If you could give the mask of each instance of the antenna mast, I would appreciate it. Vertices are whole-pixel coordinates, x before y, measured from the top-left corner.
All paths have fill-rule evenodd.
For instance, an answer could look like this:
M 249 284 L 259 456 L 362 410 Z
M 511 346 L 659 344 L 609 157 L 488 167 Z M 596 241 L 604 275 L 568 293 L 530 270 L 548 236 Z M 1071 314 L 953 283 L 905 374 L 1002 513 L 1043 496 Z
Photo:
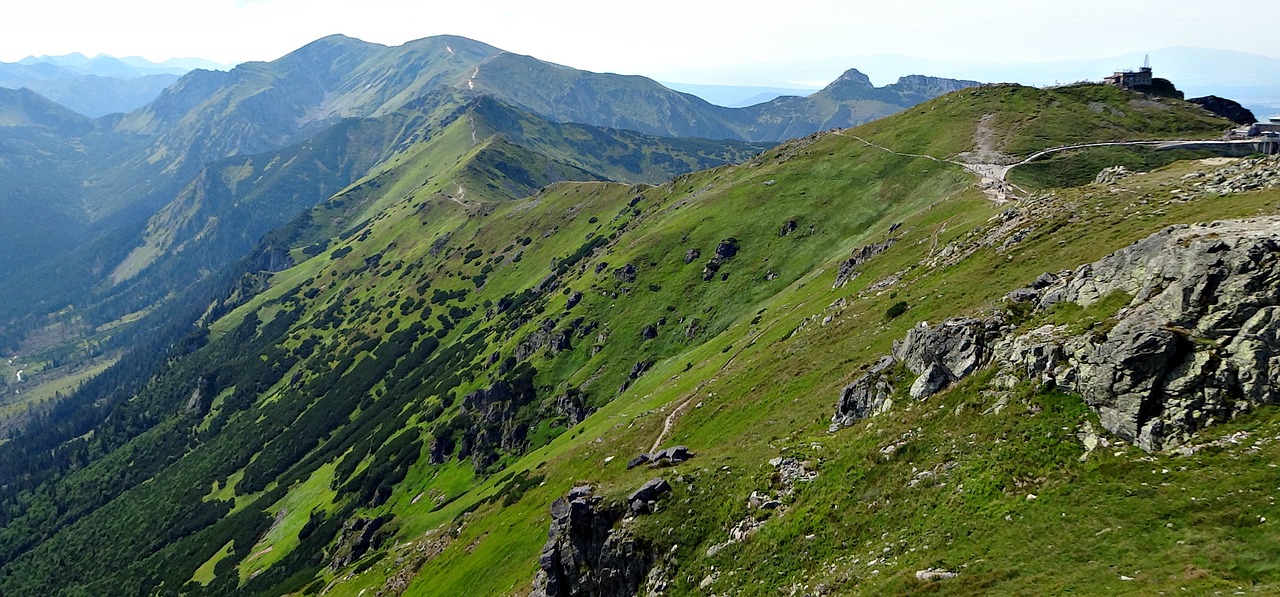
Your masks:
M 1146 69 L 1150 69 L 1150 65 L 1149 54 L 1148 55 L 1144 55 L 1144 63 L 1143 68 Z

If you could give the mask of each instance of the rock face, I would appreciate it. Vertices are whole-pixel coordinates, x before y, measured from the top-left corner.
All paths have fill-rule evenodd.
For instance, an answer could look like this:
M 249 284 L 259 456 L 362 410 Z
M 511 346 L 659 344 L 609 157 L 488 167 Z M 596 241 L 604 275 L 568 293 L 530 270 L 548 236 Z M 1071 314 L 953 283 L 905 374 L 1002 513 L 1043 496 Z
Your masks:
M 592 495 L 591 487 L 582 486 L 575 488 L 552 504 L 549 536 L 539 560 L 540 569 L 535 576 L 531 597 L 605 596 L 635 595 L 641 586 L 653 561 L 647 545 L 624 527 L 614 528 L 623 515 L 620 510 L 599 506 L 600 498 Z
M 948 320 L 933 328 L 922 322 L 910 331 L 904 340 L 894 342 L 893 356 L 918 376 L 911 389 L 911 398 L 916 399 L 924 398 L 969 375 L 981 368 L 991 359 L 993 345 L 1000 337 L 1006 325 L 1001 317 L 990 317 L 978 319 L 965 318 Z
M 857 267 L 865 263 L 873 257 L 887 250 L 896 242 L 897 238 L 889 238 L 884 241 L 863 246 L 855 250 L 850 258 L 842 262 L 839 266 L 836 279 L 832 288 L 838 288 L 842 287 L 857 276 Z M 895 230 L 896 226 L 890 230 L 891 234 Z
M 1072 335 L 1048 326 L 1001 342 L 997 359 L 1016 375 L 1039 376 L 1081 396 L 1098 411 L 1103 426 L 1110 432 L 1149 451 L 1180 444 L 1199 428 L 1226 420 L 1257 405 L 1275 402 L 1280 378 L 1280 217 L 1171 227 L 1080 269 L 1035 293 L 1040 311 L 1066 301 L 1087 307 L 1118 291 L 1134 298 L 1113 317 L 1114 326 L 1104 334 Z
M 344 523 L 330 562 L 330 569 L 335 571 L 347 566 L 363 557 L 372 548 L 377 548 L 377 531 L 387 522 L 387 518 L 381 517 L 371 519 L 358 517 Z
M 1254 114 L 1240 104 L 1232 100 L 1211 95 L 1206 97 L 1193 98 L 1186 101 L 1197 104 L 1217 115 L 1228 119 L 1240 125 L 1248 125 L 1258 122 Z

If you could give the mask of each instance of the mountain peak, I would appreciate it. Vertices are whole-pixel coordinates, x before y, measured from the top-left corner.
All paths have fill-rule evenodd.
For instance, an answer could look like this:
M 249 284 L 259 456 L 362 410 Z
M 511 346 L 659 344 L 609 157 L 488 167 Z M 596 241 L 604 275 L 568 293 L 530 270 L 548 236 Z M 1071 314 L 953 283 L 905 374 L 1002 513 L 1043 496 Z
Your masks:
M 855 68 L 851 68 L 845 72 L 828 86 L 828 88 L 858 87 L 867 88 L 874 87 L 868 76 Z

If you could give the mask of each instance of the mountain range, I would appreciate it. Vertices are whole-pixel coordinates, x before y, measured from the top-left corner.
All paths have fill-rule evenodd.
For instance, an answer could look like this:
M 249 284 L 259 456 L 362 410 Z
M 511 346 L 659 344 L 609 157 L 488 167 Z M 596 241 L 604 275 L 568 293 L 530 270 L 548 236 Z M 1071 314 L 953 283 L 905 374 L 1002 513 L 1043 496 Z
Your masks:
M 448 35 L 390 47 L 332 35 L 276 60 L 183 74 L 150 102 L 129 112 L 90 119 L 26 89 L 0 93 L 0 349 L 0 595 L 523 595 L 1204 593 L 1249 585 L 1262 594 L 1277 589 L 1273 459 L 1280 457 L 1276 329 L 1280 160 L 1213 142 L 1235 125 L 1191 102 L 1095 84 L 1039 88 L 908 75 L 882 88 L 852 69 L 816 93 L 728 109 L 639 77 L 585 72 Z
M 0 87 L 12 89 L 30 89 L 83 115 L 94 118 L 109 114 L 127 112 L 146 104 L 182 75 L 194 69 L 224 70 L 228 67 L 208 61 L 196 59 L 173 59 L 157 64 L 138 57 L 116 58 L 101 54 L 92 58 L 76 53 L 62 56 L 31 56 L 14 63 L 0 63 Z
M 264 234 L 465 116 L 473 150 L 458 145 L 439 165 L 496 159 L 483 142 L 491 135 L 535 153 L 541 165 L 500 185 L 481 177 L 472 196 L 515 197 L 555 180 L 588 178 L 653 183 L 681 173 L 742 159 L 773 141 L 870 120 L 970 82 L 915 77 L 878 89 L 852 71 L 813 97 L 784 99 L 746 109 L 720 108 L 642 78 L 583 72 L 508 53 L 464 38 L 438 36 L 392 48 L 336 35 L 315 42 L 272 63 L 248 62 L 228 71 L 193 70 L 148 104 L 129 113 L 90 120 L 33 101 L 21 91 L 5 95 L 13 127 L 38 140 L 9 157 L 10 165 L 49 154 L 58 155 L 58 169 L 13 168 L 14 178 L 38 173 L 42 211 L 15 209 L 31 196 L 16 185 L 5 190 L 17 216 L 7 222 L 30 247 L 25 253 L 9 253 L 0 282 L 15 299 L 0 306 L 6 322 L 0 330 L 9 343 L 48 325 L 47 314 L 59 313 L 100 326 L 151 307 L 149 301 L 227 264 Z M 144 273 L 163 254 L 176 274 Z M 51 219 L 57 213 L 59 235 L 39 232 Z M 652 135 L 723 139 L 703 142 L 656 138 Z M 236 241 L 226 247 L 217 228 L 232 234 Z M 132 295 L 135 285 L 151 300 Z

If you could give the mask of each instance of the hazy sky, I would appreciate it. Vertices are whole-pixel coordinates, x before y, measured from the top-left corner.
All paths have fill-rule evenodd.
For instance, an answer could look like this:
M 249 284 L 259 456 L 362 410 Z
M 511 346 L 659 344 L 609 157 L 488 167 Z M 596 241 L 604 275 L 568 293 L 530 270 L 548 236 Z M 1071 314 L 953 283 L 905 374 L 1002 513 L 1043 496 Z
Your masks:
M 762 65 L 885 54 L 979 62 L 1029 62 L 1102 57 L 1175 45 L 1228 49 L 1280 57 L 1280 35 L 1244 32 L 1264 22 L 1276 24 L 1280 0 L 786 0 L 715 2 L 688 0 L 589 1 L 581 0 L 154 0 L 45 0 L 6 2 L 0 22 L 0 61 L 15 61 L 28 55 L 103 52 L 118 56 L 139 55 L 156 61 L 174 57 L 200 57 L 225 63 L 276 58 L 319 37 L 336 32 L 387 45 L 444 33 L 466 36 L 512 51 L 588 70 L 647 75 L 661 79 L 733 65 Z

